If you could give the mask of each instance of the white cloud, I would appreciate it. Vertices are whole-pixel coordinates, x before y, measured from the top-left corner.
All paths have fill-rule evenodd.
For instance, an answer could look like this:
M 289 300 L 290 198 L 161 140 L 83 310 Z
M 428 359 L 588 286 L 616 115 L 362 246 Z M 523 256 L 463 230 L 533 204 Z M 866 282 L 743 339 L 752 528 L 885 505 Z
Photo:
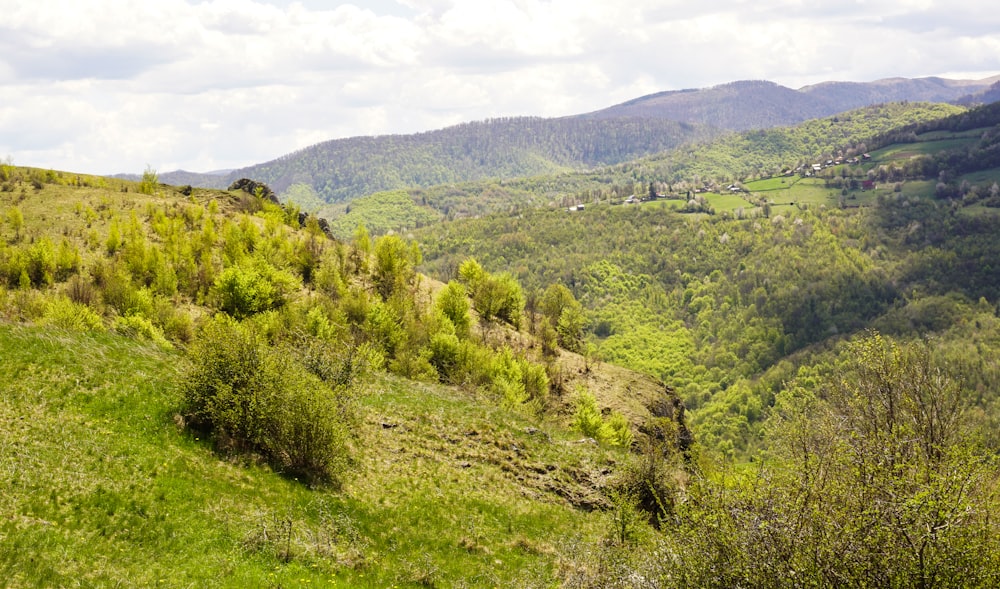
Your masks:
M 237 167 L 260 162 L 326 139 L 355 135 L 417 132 L 469 120 L 512 115 L 559 116 L 590 111 L 645 94 L 665 90 L 706 86 L 742 79 L 768 79 L 794 87 L 830 79 L 863 81 L 892 76 L 915 76 L 963 72 L 1000 73 L 1000 13 L 982 10 L 978 0 L 867 0 L 820 4 L 795 0 L 692 2 L 677 0 L 635 0 L 627 3 L 602 0 L 229 0 L 136 2 L 129 0 L 0 0 L 0 156 L 10 153 L 18 163 L 78 171 L 141 171 L 147 163 L 163 171 L 176 167 L 197 170 Z

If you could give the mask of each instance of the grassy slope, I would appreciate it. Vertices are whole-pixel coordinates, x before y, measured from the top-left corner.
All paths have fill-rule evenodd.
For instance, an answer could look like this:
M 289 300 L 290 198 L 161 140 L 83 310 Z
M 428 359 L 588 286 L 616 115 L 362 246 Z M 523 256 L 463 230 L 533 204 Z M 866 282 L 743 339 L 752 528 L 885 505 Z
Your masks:
M 604 534 L 607 516 L 591 509 L 607 505 L 601 490 L 623 453 L 584 442 L 568 428 L 574 390 L 586 384 L 602 404 L 641 422 L 651 398 L 664 394 L 662 384 L 612 365 L 586 366 L 579 356 L 563 354 L 565 394 L 554 399 L 554 411 L 541 420 L 497 409 L 496 402 L 469 391 L 417 383 L 382 374 L 363 390 L 354 464 L 341 489 L 312 489 L 276 474 L 261 462 L 223 459 L 207 443 L 174 422 L 181 400 L 177 381 L 187 362 L 182 350 L 167 350 L 111 333 L 73 333 L 18 323 L 41 296 L 40 292 L 0 289 L 0 374 L 6 375 L 0 387 L 0 576 L 9 587 L 94 586 L 462 586 L 551 586 L 563 577 L 562 561 L 575 542 L 592 543 Z M 190 199 L 162 185 L 154 196 L 138 194 L 131 183 L 56 173 L 37 189 L 25 181 L 6 194 L 1 216 L 14 204 L 25 214 L 18 244 L 65 238 L 82 248 L 85 268 L 101 251 L 113 219 L 146 218 L 148 205 L 172 207 L 215 199 L 227 211 L 236 195 L 198 189 Z M 4 225 L 0 237 L 14 243 L 14 230 Z
M 501 411 L 454 390 L 382 376 L 363 399 L 365 419 L 359 438 L 358 465 L 342 490 L 310 489 L 258 465 L 222 461 L 207 445 L 173 423 L 179 400 L 175 379 L 183 358 L 118 336 L 74 334 L 22 326 L 0 325 L 0 373 L 17 376 L 5 382 L 0 400 L 0 574 L 8 586 L 308 586 L 388 586 L 396 584 L 543 586 L 552 584 L 562 544 L 573 538 L 591 540 L 599 534 L 603 516 L 571 507 L 599 500 L 591 491 L 614 456 L 550 429 Z

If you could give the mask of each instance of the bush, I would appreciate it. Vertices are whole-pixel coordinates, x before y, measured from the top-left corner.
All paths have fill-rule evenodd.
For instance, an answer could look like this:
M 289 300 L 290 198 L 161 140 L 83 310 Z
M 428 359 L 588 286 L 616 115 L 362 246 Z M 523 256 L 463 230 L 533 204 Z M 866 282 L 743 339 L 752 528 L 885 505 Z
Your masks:
M 215 282 L 214 289 L 219 308 L 235 318 L 243 318 L 256 313 L 280 307 L 285 304 L 287 296 L 299 286 L 296 280 L 291 274 L 274 268 L 265 262 L 235 265 L 225 269 Z
M 607 437 L 607 430 L 604 425 L 603 419 L 595 398 L 589 391 L 579 391 L 576 401 L 576 408 L 573 420 L 573 426 L 585 436 L 593 439 L 599 442 L 603 440 Z
M 62 296 L 57 296 L 47 301 L 41 323 L 63 329 L 74 331 L 100 331 L 104 329 L 103 321 L 100 316 L 90 308 L 85 305 L 77 303 L 69 298 Z
M 440 332 L 432 336 L 429 346 L 431 354 L 430 357 L 430 362 L 438 372 L 442 379 L 447 381 L 454 372 L 459 360 L 460 352 L 460 342 L 457 336 L 452 333 Z
M 628 420 L 621 414 L 613 411 L 606 420 L 598 407 L 595 397 L 589 391 L 580 390 L 576 400 L 576 408 L 572 425 L 584 435 L 602 443 L 625 448 L 629 448 L 634 440 Z
M 345 405 L 323 381 L 297 362 L 289 361 L 287 352 L 278 351 L 264 343 L 256 333 L 225 318 L 219 318 L 208 322 L 190 351 L 192 365 L 183 382 L 185 412 L 192 426 L 211 432 L 218 446 L 224 450 L 260 452 L 277 470 L 306 477 L 310 482 L 336 482 L 348 463 L 348 419 L 345 413 Z
M 169 349 L 173 347 L 167 340 L 162 330 L 148 319 L 140 315 L 133 314 L 116 318 L 114 325 L 114 329 L 120 333 L 133 337 L 145 339 L 152 341 L 163 348 Z
M 509 409 L 525 406 L 538 410 L 542 408 L 547 394 L 548 386 L 548 380 L 543 366 L 534 364 L 521 357 L 515 356 L 509 348 L 505 347 L 497 353 L 492 362 L 492 370 L 491 383 L 495 392 L 499 394 L 502 406 Z
M 458 336 L 464 337 L 468 335 L 470 325 L 469 306 L 468 296 L 464 287 L 459 282 L 451 281 L 439 293 L 434 305 L 450 320 Z

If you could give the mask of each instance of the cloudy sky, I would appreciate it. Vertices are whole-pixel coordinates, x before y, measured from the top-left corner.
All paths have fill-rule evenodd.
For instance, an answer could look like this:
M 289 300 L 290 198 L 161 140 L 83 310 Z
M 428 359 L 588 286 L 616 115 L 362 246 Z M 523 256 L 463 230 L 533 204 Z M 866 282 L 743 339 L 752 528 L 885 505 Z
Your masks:
M 512 115 L 559 116 L 587 112 L 657 91 L 709 86 L 741 79 L 768 79 L 794 88 L 825 80 L 869 81 L 885 77 L 938 75 L 978 79 L 1000 73 L 1000 13 L 983 0 L 845 0 L 826 2 L 796 0 L 91 0 L 0 0 L 0 156 L 17 164 L 91 173 L 140 172 L 148 165 L 162 172 L 177 169 L 206 171 L 252 165 L 330 138 L 425 131 L 465 121 Z

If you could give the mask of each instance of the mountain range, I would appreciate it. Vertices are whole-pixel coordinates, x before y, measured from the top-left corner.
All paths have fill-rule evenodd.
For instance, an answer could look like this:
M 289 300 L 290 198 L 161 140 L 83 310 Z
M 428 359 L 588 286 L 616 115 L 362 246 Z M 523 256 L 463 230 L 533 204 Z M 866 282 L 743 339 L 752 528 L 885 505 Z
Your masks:
M 733 131 L 786 126 L 872 104 L 903 101 L 946 102 L 966 105 L 991 102 L 1000 97 L 1000 76 L 978 80 L 956 80 L 933 77 L 912 79 L 892 78 L 865 83 L 828 81 L 794 90 L 769 81 L 739 81 L 706 88 L 654 93 L 594 112 L 559 118 L 518 117 L 472 122 L 424 133 L 335 139 L 241 169 L 203 174 L 181 171 L 160 174 L 164 183 L 221 189 L 244 176 L 267 183 L 281 196 L 315 208 L 325 203 L 346 202 L 363 195 L 391 189 L 428 186 L 493 178 L 508 178 L 576 171 L 620 163 Z

